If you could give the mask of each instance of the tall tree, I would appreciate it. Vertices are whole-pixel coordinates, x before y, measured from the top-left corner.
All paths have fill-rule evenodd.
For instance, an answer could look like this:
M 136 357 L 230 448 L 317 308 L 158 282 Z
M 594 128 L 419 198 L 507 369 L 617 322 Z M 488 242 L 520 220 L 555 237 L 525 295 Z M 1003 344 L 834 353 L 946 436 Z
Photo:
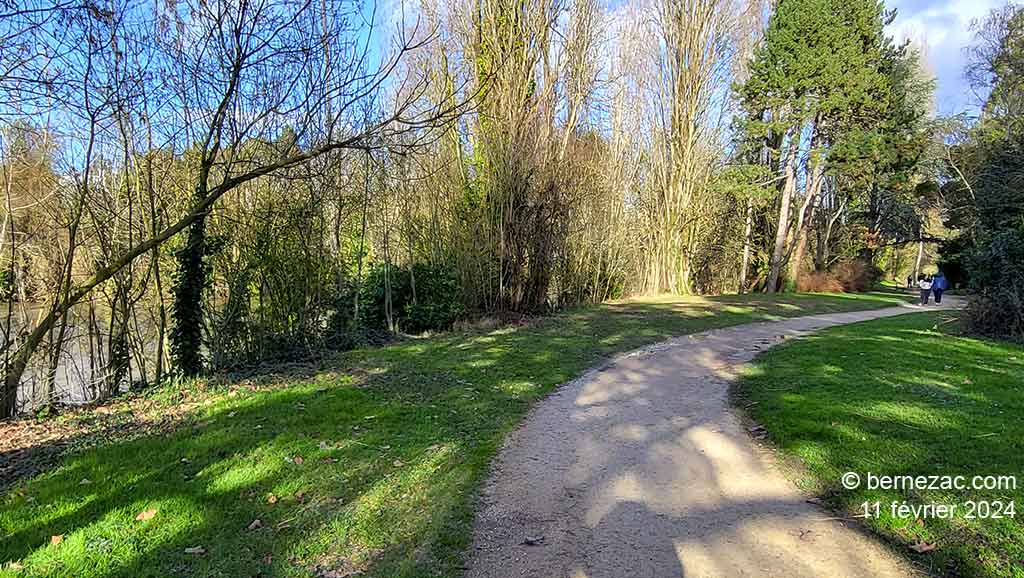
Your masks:
M 778 172 L 779 199 L 766 290 L 772 293 L 780 288 L 786 261 L 790 263 L 792 281 L 799 276 L 813 218 L 829 168 L 830 149 L 873 116 L 873 111 L 886 106 L 888 96 L 885 75 L 882 69 L 886 39 L 883 33 L 885 21 L 882 5 L 876 0 L 781 0 L 770 18 L 763 45 L 756 51 L 750 67 L 750 77 L 738 88 L 746 113 L 743 129 L 749 147 L 770 149 L 765 157 L 771 169 Z
M 121 111 L 110 87 L 148 85 L 149 112 L 160 115 L 153 123 L 168 148 L 183 140 L 196 149 L 192 195 L 161 230 L 141 238 L 96 265 L 90 273 L 53 296 L 36 323 L 17 344 L 4 367 L 3 416 L 14 412 L 19 382 L 37 348 L 76 304 L 141 257 L 190 227 L 190 238 L 202 241 L 202 224 L 224 194 L 252 181 L 297 166 L 337 150 L 379 147 L 396 135 L 423 132 L 447 122 L 460 106 L 422 107 L 418 99 L 425 79 L 410 77 L 401 96 L 387 104 L 376 101 L 406 55 L 430 39 L 421 32 L 400 36 L 394 50 L 385 54 L 377 66 L 369 66 L 369 45 L 355 40 L 367 34 L 356 5 L 341 0 L 329 11 L 333 17 L 326 26 L 312 4 L 303 0 L 248 0 L 237 3 L 185 3 L 154 15 L 134 3 L 117 4 L 103 10 L 57 5 L 49 10 L 68 11 L 69 36 L 79 35 L 87 41 L 69 46 L 60 68 L 66 82 L 82 97 L 58 102 L 64 113 L 94 119 L 92 126 L 104 128 L 99 121 Z M 149 59 L 130 62 L 133 70 L 104 66 L 129 53 L 131 43 L 153 45 L 156 53 Z M 294 129 L 295 146 L 280 149 L 244 147 L 249 140 L 272 140 L 287 127 Z M 193 372 L 201 343 L 176 344 L 179 358 L 189 362 L 184 371 Z M 181 294 L 174 311 L 200 307 L 199 291 L 189 290 Z M 182 260 L 183 277 L 200 278 L 201 259 Z M 42 43 L 60 33 L 44 25 L 30 30 Z M 357 109 L 376 105 L 381 112 L 369 118 Z M 91 148 L 84 147 L 85 167 L 92 168 Z M 200 321 L 193 315 L 182 318 L 185 325 Z M 188 249 L 204 250 L 203 242 L 195 242 Z M 336 46 L 338 50 L 323 51 L 325 41 Z

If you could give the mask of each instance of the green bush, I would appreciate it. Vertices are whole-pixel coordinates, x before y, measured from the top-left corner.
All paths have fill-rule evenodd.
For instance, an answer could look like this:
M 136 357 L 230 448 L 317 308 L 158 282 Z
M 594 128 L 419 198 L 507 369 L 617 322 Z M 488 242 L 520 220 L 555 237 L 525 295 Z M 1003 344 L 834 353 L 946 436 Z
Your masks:
M 13 276 L 8 268 L 0 269 L 0 301 L 6 302 L 13 300 L 14 294 L 14 283 Z
M 966 285 L 969 279 L 970 257 L 975 248 L 969 236 L 965 234 L 961 234 L 941 242 L 939 249 L 939 259 L 936 264 L 938 269 L 944 274 L 951 287 L 962 287 Z
M 408 333 L 420 333 L 425 331 L 448 329 L 463 312 L 457 280 L 453 272 L 446 267 L 417 263 L 410 268 L 391 266 L 389 272 L 382 264 L 373 267 L 364 282 L 361 292 L 361 321 L 369 329 L 387 329 L 386 308 L 387 280 L 390 284 L 392 313 L 396 330 Z
M 971 329 L 980 334 L 1024 342 L 1024 234 L 1019 230 L 1007 229 L 995 234 L 989 239 L 979 245 L 970 262 L 970 284 L 973 294 L 968 306 L 968 322 Z

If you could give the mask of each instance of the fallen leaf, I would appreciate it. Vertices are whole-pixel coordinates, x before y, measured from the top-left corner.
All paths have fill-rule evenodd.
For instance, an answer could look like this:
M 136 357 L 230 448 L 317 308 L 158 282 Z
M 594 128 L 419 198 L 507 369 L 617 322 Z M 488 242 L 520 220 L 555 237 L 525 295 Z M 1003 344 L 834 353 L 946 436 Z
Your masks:
M 278 499 L 276 495 L 272 494 L 270 495 L 269 495 L 267 499 L 267 503 L 272 505 L 277 503 Z
M 257 518 L 250 523 L 247 528 L 248 530 L 253 531 L 262 528 L 262 524 L 261 520 Z
M 135 519 L 138 521 L 143 521 L 151 519 L 157 514 L 158 510 L 156 509 L 151 509 L 139 513 Z
M 273 559 L 272 554 L 268 553 L 261 559 L 263 564 L 268 566 L 272 565 Z
M 973 381 L 969 378 L 965 378 L 962 383 L 965 384 L 973 384 Z
M 301 503 L 304 503 L 306 498 L 306 494 L 304 491 L 300 491 L 294 494 L 296 500 Z
M 57 534 L 59 535 L 55 535 L 51 536 L 50 543 L 53 545 L 57 545 L 61 543 L 65 537 L 61 534 Z
M 304 461 L 302 457 L 297 455 L 293 459 L 293 463 L 296 465 L 301 465 Z
M 320 441 L 319 444 L 319 449 L 324 450 L 330 449 L 330 445 L 325 441 Z
M 202 555 L 206 553 L 205 547 L 200 546 L 195 546 L 193 547 L 189 547 L 184 549 L 184 553 L 192 555 Z
M 393 465 L 395 467 L 400 467 L 404 466 L 404 463 L 400 460 L 396 460 L 398 459 L 394 460 Z
M 92 484 L 92 481 L 86 478 L 83 478 L 79 483 L 79 485 L 88 485 Z
M 921 553 L 926 553 L 932 551 L 936 549 L 936 545 L 928 543 L 923 541 L 920 541 L 910 546 L 910 548 L 916 552 Z

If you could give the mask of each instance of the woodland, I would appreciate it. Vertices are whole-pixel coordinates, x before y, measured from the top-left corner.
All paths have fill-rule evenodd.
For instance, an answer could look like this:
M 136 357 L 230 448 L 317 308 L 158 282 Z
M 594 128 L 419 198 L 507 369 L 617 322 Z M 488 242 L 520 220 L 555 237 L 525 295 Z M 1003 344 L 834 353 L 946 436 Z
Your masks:
M 634 295 L 865 291 L 884 278 L 903 284 L 936 265 L 971 296 L 967 324 L 981 334 L 1019 340 L 1024 336 L 1024 132 L 1024 13 L 1009 5 L 976 24 L 968 77 L 983 99 L 978 114 L 937 117 L 933 105 L 934 82 L 920 46 L 895 40 L 885 30 L 896 15 L 877 0 L 483 0 L 431 0 L 375 4 L 352 0 L 26 0 L 0 3 L 0 296 L 3 308 L 1 417 L 101 399 L 156 383 L 309 358 L 483 319 L 515 319 Z

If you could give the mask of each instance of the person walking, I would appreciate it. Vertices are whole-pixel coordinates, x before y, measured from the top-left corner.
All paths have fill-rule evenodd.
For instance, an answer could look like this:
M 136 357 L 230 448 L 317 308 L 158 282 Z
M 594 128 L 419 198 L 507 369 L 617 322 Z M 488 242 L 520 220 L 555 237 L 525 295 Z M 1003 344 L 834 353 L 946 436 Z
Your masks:
M 940 271 L 932 278 L 932 290 L 936 304 L 941 304 L 943 293 L 948 287 L 948 282 L 943 273 Z
M 918 283 L 918 287 L 920 291 L 920 304 L 923 306 L 928 304 L 932 288 L 932 281 L 924 275 L 920 275 Z

